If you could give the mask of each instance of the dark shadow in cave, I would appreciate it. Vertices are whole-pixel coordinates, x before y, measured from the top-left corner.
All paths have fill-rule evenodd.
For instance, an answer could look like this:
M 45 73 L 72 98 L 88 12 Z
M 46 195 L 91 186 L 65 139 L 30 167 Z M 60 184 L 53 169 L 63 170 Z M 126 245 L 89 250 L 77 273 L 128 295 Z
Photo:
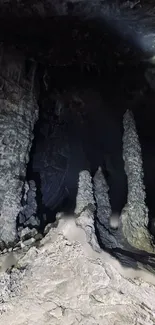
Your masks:
M 34 179 L 36 183 L 38 191 L 37 193 L 38 211 L 42 224 L 41 228 L 43 229 L 46 223 L 55 221 L 55 216 L 57 212 L 62 211 L 67 214 L 73 214 L 75 209 L 79 174 L 80 170 L 86 169 L 90 168 L 88 162 L 79 139 L 79 129 L 77 129 L 73 116 L 70 111 L 66 110 L 62 116 L 58 115 L 56 109 L 59 104 L 61 105 L 57 97 L 58 90 L 62 91 L 61 85 L 55 82 L 53 86 L 57 86 L 57 91 L 53 88 L 47 93 L 44 88 L 40 93 L 39 103 L 40 111 L 40 117 L 38 122 L 36 123 L 34 131 L 34 139 L 30 155 L 30 159 L 27 170 L 27 179 Z
M 141 263 L 147 267 L 148 265 L 152 267 L 154 270 L 155 265 L 154 256 L 155 255 L 141 250 L 140 252 L 129 245 L 125 246 L 125 248 L 123 249 L 118 247 L 110 248 L 106 247 L 102 241 L 100 237 L 99 231 L 98 231 L 97 227 L 95 228 L 96 232 L 96 236 L 97 236 L 100 247 L 118 260 L 123 266 L 125 268 L 131 267 L 135 269 L 139 269 L 139 266 L 137 265 L 137 261 Z M 96 224 L 96 220 L 95 218 L 95 222 Z
M 110 189 L 109 192 L 113 213 L 120 213 L 126 202 L 127 190 L 127 182 L 122 155 L 122 140 L 123 130 L 122 121 L 123 107 L 117 107 L 121 104 L 109 100 L 110 94 L 103 96 L 105 90 L 101 83 L 105 80 L 97 76 L 94 83 L 94 76 L 78 73 L 72 74 L 69 78 L 69 69 L 56 69 L 56 74 L 54 78 L 54 70 L 51 69 L 51 81 L 52 85 L 56 86 L 56 93 L 53 86 L 48 93 L 41 92 L 40 103 L 40 117 L 35 127 L 35 136 L 32 149 L 31 154 L 27 177 L 34 179 L 40 192 L 37 199 L 42 202 L 39 206 L 41 215 L 46 214 L 48 222 L 55 221 L 55 215 L 57 211 L 62 211 L 68 214 L 72 214 L 75 208 L 78 185 L 79 172 L 85 169 L 90 170 L 92 177 L 100 165 L 104 169 Z M 58 99 L 63 107 L 61 116 L 55 115 L 55 109 Z M 65 75 L 68 80 L 67 86 L 64 82 Z M 58 165 L 53 166 L 56 160 Z
M 41 218 L 43 220 L 43 214 L 47 214 L 47 221 L 54 221 L 56 212 L 62 210 L 68 213 L 73 213 L 76 202 L 76 198 L 78 182 L 78 177 L 80 170 L 89 169 L 93 176 L 99 165 L 103 168 L 110 188 L 109 193 L 113 212 L 120 213 L 126 202 L 127 192 L 127 183 L 122 156 L 122 117 L 127 107 L 132 108 L 129 104 L 129 100 L 134 100 L 137 95 L 142 90 L 144 98 L 148 90 L 148 86 L 144 77 L 144 67 L 136 55 L 136 64 L 133 58 L 133 66 L 130 60 L 130 53 L 128 54 L 124 65 L 117 66 L 117 59 L 114 54 L 114 49 L 117 45 L 119 38 L 116 32 L 110 32 L 109 40 L 104 34 L 105 45 L 104 49 L 93 43 L 97 36 L 94 31 L 95 22 L 91 22 L 89 31 L 91 36 L 87 44 L 83 36 L 82 43 L 74 41 L 70 43 L 71 35 L 72 17 L 69 22 L 66 33 L 69 31 L 69 38 L 65 33 L 65 42 L 61 45 L 62 35 L 60 39 L 52 39 L 55 46 L 56 52 L 52 51 L 52 57 L 45 55 L 48 47 L 48 37 L 46 32 L 46 39 L 42 47 L 41 61 L 45 64 L 56 60 L 57 54 L 61 63 L 46 66 L 50 77 L 49 84 L 49 89 L 45 92 L 45 86 L 43 82 L 44 68 L 44 64 L 39 79 L 41 88 L 39 101 L 40 113 L 40 118 L 36 125 L 34 133 L 35 134 L 27 176 L 29 179 L 33 178 L 36 182 L 38 190 L 38 207 Z M 86 100 L 87 112 L 82 118 L 84 122 L 83 125 L 80 124 L 79 117 L 68 109 L 59 121 L 59 115 L 53 111 L 56 104 L 56 98 L 52 99 L 49 95 L 55 93 L 55 90 L 64 97 L 66 88 L 72 98 L 73 83 L 77 91 L 83 87 L 83 89 L 90 87 L 90 98 L 93 91 L 97 89 L 103 100 L 102 110 L 100 104 Z M 145 181 L 148 206 L 152 205 L 152 195 L 150 191 L 150 168 L 145 167 L 149 162 L 148 156 L 143 149 Z M 89 52 L 91 58 L 97 57 L 98 70 L 90 65 L 85 60 Z M 77 23 L 81 34 L 87 30 L 86 26 L 90 23 L 80 23 L 78 18 Z M 60 55 L 64 45 L 67 65 L 63 68 L 62 58 Z M 55 153 L 58 157 L 53 158 L 54 146 L 57 140 L 57 147 Z M 71 56 L 75 58 L 70 67 L 68 60 Z M 67 154 L 63 152 L 63 145 L 68 145 Z M 140 122 L 140 111 L 136 110 L 137 115 L 136 119 Z M 82 56 L 77 56 L 77 50 L 82 51 Z M 69 105 L 70 100 L 67 98 L 65 105 Z M 56 132 L 54 141 L 50 138 Z M 60 17 L 56 23 L 58 28 L 58 22 L 61 23 Z M 44 31 L 42 27 L 41 36 L 43 37 Z M 50 165 L 55 161 L 53 160 L 57 160 L 54 166 Z M 35 168 L 32 162 L 35 157 Z M 45 164 L 44 153 L 46 157 L 46 169 Z M 77 103 L 74 110 L 79 108 Z M 63 26 L 65 26 L 65 19 L 63 19 Z M 143 148 L 143 140 L 141 137 L 141 143 Z M 48 29 L 49 20 L 45 29 Z M 57 164 L 63 165 L 57 168 Z M 37 41 L 41 43 L 38 36 Z M 35 52 L 34 48 L 31 53 Z M 51 175 L 51 167 L 53 171 Z

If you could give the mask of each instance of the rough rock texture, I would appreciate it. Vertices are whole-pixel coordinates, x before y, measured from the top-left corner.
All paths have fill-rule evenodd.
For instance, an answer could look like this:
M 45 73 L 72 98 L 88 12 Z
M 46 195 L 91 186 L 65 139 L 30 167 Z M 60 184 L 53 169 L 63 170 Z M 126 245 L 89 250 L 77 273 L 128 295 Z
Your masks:
M 75 213 L 78 215 L 80 215 L 87 207 L 91 209 L 90 210 L 94 211 L 95 209 L 95 203 L 93 195 L 93 189 L 91 177 L 90 173 L 86 170 L 87 171 L 81 171 L 79 174 L 78 191 L 76 199 L 76 204 Z
M 131 112 L 127 111 L 124 116 L 123 124 L 124 122 L 123 151 L 123 156 L 125 163 L 125 169 L 128 181 L 128 196 L 127 203 L 117 221 L 119 226 L 115 229 L 110 226 L 110 222 L 112 214 L 109 198 L 109 189 L 101 168 L 99 168 L 95 175 L 93 180 L 94 184 L 94 193 L 96 201 L 96 229 L 100 245 L 111 251 L 114 255 L 118 257 L 124 265 L 133 265 L 135 266 L 140 265 L 146 269 L 150 269 L 154 272 L 155 259 L 154 250 L 154 246 L 151 235 L 150 235 L 147 227 L 148 225 L 148 210 L 145 203 L 145 192 L 143 176 L 143 171 L 141 150 L 137 133 L 133 116 Z M 152 253 L 149 257 L 148 253 Z
M 36 186 L 34 180 L 32 180 L 28 183 L 29 182 L 25 182 L 24 187 L 24 194 L 22 199 L 23 203 L 22 205 L 23 207 L 20 212 L 18 216 L 18 226 L 23 226 L 27 227 L 28 226 L 35 227 L 39 227 L 40 223 L 40 221 L 36 215 L 37 211 L 36 191 Z
M 0 239 L 7 244 L 13 243 L 17 236 L 16 229 L 16 219 L 21 207 L 22 192 L 26 170 L 26 165 L 29 159 L 29 153 L 33 137 L 32 133 L 34 125 L 38 115 L 38 109 L 35 97 L 34 80 L 35 66 L 32 67 L 30 80 L 26 80 L 25 70 L 25 59 L 19 52 L 1 47 L 1 52 L 0 63 L 1 69 L 0 78 L 1 82 L 0 97 L 0 177 Z
M 155 322 L 155 286 L 146 282 L 147 281 L 155 283 L 155 278 L 147 274 L 121 268 L 117 262 L 104 252 L 101 254 L 93 252 L 90 247 L 86 242 L 86 238 L 84 232 L 80 229 L 76 227 L 74 221 L 69 219 L 66 221 L 62 220 L 57 229 L 52 229 L 48 235 L 43 239 L 40 248 L 31 248 L 25 256 L 18 261 L 18 269 L 14 268 L 10 273 L 0 273 L 1 300 L 0 309 L 1 314 L 0 321 L 0 325 L 44 325 L 70 325 L 77 324 L 86 325 L 114 325 L 118 324 L 123 325 L 153 325 Z M 138 279 L 139 275 L 142 279 Z
M 148 226 L 148 210 L 145 203 L 145 196 L 144 177 L 143 170 L 141 149 L 137 133 L 133 115 L 130 111 L 127 111 L 124 116 L 124 121 L 123 152 L 123 156 L 125 163 L 125 169 L 128 179 L 128 200 L 127 205 L 123 211 L 121 218 L 123 230 L 124 234 L 128 241 L 130 245 L 136 248 L 150 252 L 154 252 L 153 243 L 151 246 L 151 236 L 150 236 L 147 228 Z
M 109 199 L 109 192 L 108 194 L 109 189 L 101 167 L 99 167 L 93 179 L 94 185 L 94 192 L 96 203 L 97 212 L 96 215 L 96 226 L 99 236 L 101 243 L 107 248 L 114 248 L 118 246 L 119 244 L 117 240 L 117 232 L 113 231 L 110 227 L 110 219 L 112 211 L 111 212 L 111 207 Z
M 95 232 L 94 220 L 96 207 L 95 206 L 95 202 L 93 193 L 93 189 L 92 178 L 89 172 L 90 171 L 84 170 L 79 173 L 78 192 L 77 191 L 76 203 L 75 214 L 78 216 L 76 220 L 76 224 L 82 228 L 85 232 L 87 237 L 87 242 L 92 246 L 95 251 L 100 251 L 100 247 L 99 247 L 97 238 Z
M 124 157 L 126 165 L 130 164 L 132 156 L 134 160 L 131 165 L 134 176 L 130 172 L 126 171 L 128 177 L 129 187 L 129 201 L 132 196 L 134 200 L 134 204 L 130 203 L 124 211 L 122 225 L 119 217 L 118 229 L 113 229 L 110 225 L 110 219 L 112 211 L 110 204 L 109 191 L 106 181 L 101 168 L 99 168 L 93 180 L 88 170 L 85 170 L 84 158 L 79 150 L 78 142 L 75 133 L 77 133 L 82 146 L 85 140 L 86 142 L 88 133 L 88 141 L 91 145 L 92 156 L 98 146 L 98 140 L 93 145 L 93 136 L 91 139 L 88 132 L 82 133 L 80 127 L 80 123 L 82 114 L 72 114 L 78 108 L 72 101 L 73 92 L 66 90 L 63 95 L 56 93 L 56 101 L 48 100 L 46 104 L 48 108 L 47 112 L 43 110 L 44 117 L 39 123 L 39 138 L 36 139 L 35 155 L 33 157 L 33 169 L 41 174 L 41 188 L 43 203 L 50 208 L 49 215 L 49 222 L 56 203 L 60 211 L 64 211 L 64 207 L 61 209 L 60 205 L 64 192 L 69 196 L 73 193 L 77 183 L 77 178 L 79 175 L 79 181 L 76 202 L 75 214 L 77 214 L 76 223 L 86 231 L 88 241 L 96 251 L 100 249 L 96 239 L 95 225 L 98 233 L 99 242 L 102 248 L 110 249 L 124 264 L 137 266 L 137 260 L 143 264 L 146 269 L 151 262 L 152 271 L 154 268 L 154 255 L 150 258 L 146 252 L 154 253 L 154 248 L 151 244 L 151 238 L 146 228 L 147 225 L 141 217 L 139 219 L 139 224 L 144 232 L 148 234 L 148 239 L 143 240 L 141 247 L 132 242 L 132 232 L 124 230 L 126 224 L 125 217 L 125 211 L 128 215 L 127 222 L 132 223 L 134 228 L 134 219 L 130 218 L 130 209 L 139 215 L 147 211 L 144 200 L 145 196 L 143 181 L 142 166 L 142 159 L 140 153 L 140 147 L 137 136 L 137 132 L 134 125 L 134 120 L 131 124 L 126 121 L 127 127 L 124 134 Z M 94 154 L 96 161 L 92 163 L 96 167 L 101 163 L 105 172 L 103 159 L 105 147 L 109 149 L 110 142 L 110 149 L 116 149 L 112 158 L 114 160 L 117 150 L 113 138 L 114 133 L 117 139 L 118 134 L 116 126 L 118 122 L 111 113 L 108 117 L 108 121 L 104 126 L 104 132 L 95 133 L 98 139 L 105 144 L 100 149 L 99 154 Z M 83 129 L 87 130 L 87 122 L 92 113 L 92 126 L 90 132 L 95 124 L 97 131 L 99 128 L 98 121 L 101 121 L 101 131 L 102 129 L 102 117 L 104 123 L 106 119 L 106 107 L 104 101 L 100 103 L 104 113 L 94 124 L 93 112 L 94 106 L 98 114 L 98 96 L 94 98 L 89 95 L 93 93 L 93 88 L 86 93 L 86 98 L 82 97 L 84 106 L 80 107 L 84 114 L 86 109 L 85 120 L 83 117 Z M 55 103 L 61 103 L 62 111 L 54 122 L 52 114 L 55 108 Z M 118 166 L 113 160 L 108 170 L 109 174 L 118 175 Z M 71 111 L 67 130 L 64 123 L 60 124 L 61 119 L 63 120 L 69 106 Z M 115 177 L 116 184 L 115 191 L 125 191 L 124 187 L 120 188 L 120 177 Z M 71 158 L 67 160 L 67 150 L 65 151 L 67 141 L 70 145 Z M 139 228 L 136 228 L 134 238 L 138 239 Z M 91 165 L 91 155 L 86 156 Z M 120 135 L 119 149 L 121 147 L 122 139 Z M 69 134 L 68 132 L 71 124 L 73 127 Z M 110 124 L 110 117 L 113 121 L 112 128 Z M 112 135 L 109 141 L 109 129 Z M 132 195 L 135 185 L 137 190 Z M 120 123 L 123 129 L 123 119 Z M 87 154 L 87 145 L 84 148 Z M 146 253 L 145 258 L 142 253 Z M 115 198 L 119 197 L 116 193 Z M 83 87 L 83 96 L 85 92 Z M 119 154 L 122 155 L 121 149 Z M 87 113 L 87 106 L 89 109 Z M 122 168 L 124 174 L 123 165 Z

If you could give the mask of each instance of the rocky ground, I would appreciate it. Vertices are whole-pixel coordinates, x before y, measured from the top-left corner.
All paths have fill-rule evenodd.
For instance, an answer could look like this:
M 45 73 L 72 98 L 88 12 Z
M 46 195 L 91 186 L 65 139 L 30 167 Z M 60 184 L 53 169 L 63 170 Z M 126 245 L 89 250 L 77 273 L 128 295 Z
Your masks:
M 155 323 L 155 302 L 154 298 L 155 294 L 155 277 L 146 273 L 129 269 L 123 269 L 118 262 L 107 254 L 94 252 L 87 242 L 84 231 L 76 226 L 73 218 L 60 219 L 58 228 L 52 228 L 50 231 L 40 243 L 39 247 L 31 247 L 27 253 L 15 254 L 18 260 L 15 267 L 5 272 L 1 271 L 0 276 L 0 324 L 13 325 L 46 325 L 50 324 L 59 325 L 73 324 L 90 325 L 103 324 L 119 325 L 123 324 L 152 325 Z

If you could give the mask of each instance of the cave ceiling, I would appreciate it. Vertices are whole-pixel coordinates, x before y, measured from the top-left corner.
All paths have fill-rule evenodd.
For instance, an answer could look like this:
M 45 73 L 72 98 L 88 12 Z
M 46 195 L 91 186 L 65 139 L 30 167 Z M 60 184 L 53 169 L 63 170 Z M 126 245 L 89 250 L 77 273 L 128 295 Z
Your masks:
M 0 41 L 22 50 L 28 57 L 33 59 L 46 65 L 59 66 L 70 66 L 74 65 L 92 67 L 97 70 L 106 67 L 114 69 L 116 62 L 121 62 L 125 60 L 128 64 L 137 66 L 141 58 L 154 56 L 153 28 L 154 22 L 153 18 L 154 14 L 152 1 L 131 1 L 117 0 L 109 1 L 78 1 L 74 0 L 70 1 L 64 1 L 0 1 Z M 110 41 L 111 50 L 107 49 Z

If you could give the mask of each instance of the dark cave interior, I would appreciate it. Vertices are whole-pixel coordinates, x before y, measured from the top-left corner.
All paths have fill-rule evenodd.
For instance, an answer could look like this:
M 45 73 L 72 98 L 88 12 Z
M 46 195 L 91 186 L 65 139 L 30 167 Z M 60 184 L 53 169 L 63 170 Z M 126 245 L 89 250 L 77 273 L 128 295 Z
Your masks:
M 155 155 L 155 148 L 154 143 L 155 137 L 154 122 L 155 118 L 154 107 L 155 94 L 145 78 L 146 63 L 142 61 L 143 51 L 129 38 L 124 39 L 110 25 L 102 24 L 98 21 L 92 20 L 81 20 L 76 17 L 61 17 L 57 18 L 49 18 L 42 20 L 16 20 L 12 22 L 12 34 L 17 48 L 22 49 L 28 58 L 26 68 L 27 74 L 31 66 L 31 59 L 38 61 L 36 81 L 38 86 L 39 119 L 35 127 L 33 144 L 30 155 L 30 160 L 27 170 L 27 180 L 35 179 L 37 187 L 38 216 L 42 221 L 43 228 L 47 222 L 55 221 L 56 212 L 61 210 L 72 214 L 75 206 L 79 171 L 87 168 L 93 176 L 99 166 L 102 166 L 109 186 L 109 194 L 113 213 L 120 213 L 127 200 L 127 182 L 122 154 L 123 115 L 128 107 L 133 111 L 142 149 L 144 169 L 144 181 L 146 188 L 146 202 L 149 208 L 150 228 L 155 235 L 151 220 L 155 218 L 154 192 L 155 188 L 155 173 L 154 169 Z M 0 34 L 1 39 L 5 37 L 6 45 L 11 43 L 9 24 L 2 20 L 0 24 L 4 32 Z

